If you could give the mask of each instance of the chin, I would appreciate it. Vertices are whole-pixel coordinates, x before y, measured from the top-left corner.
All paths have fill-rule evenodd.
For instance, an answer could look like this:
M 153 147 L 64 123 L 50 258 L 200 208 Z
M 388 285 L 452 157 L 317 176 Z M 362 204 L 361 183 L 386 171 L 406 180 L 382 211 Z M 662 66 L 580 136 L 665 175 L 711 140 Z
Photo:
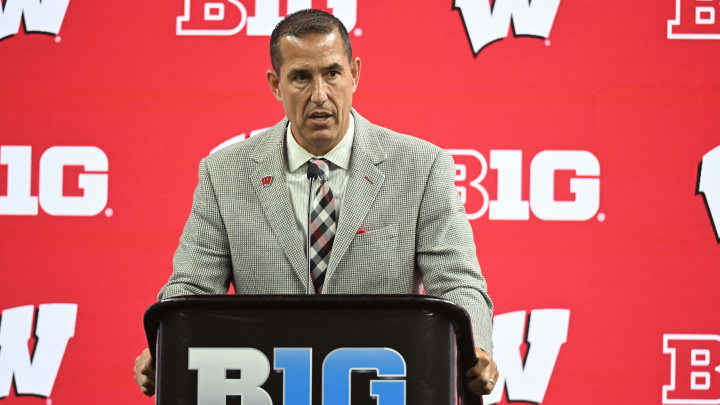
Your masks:
M 310 135 L 311 138 L 317 141 L 323 142 L 327 142 L 331 141 L 336 138 L 337 130 L 328 128 L 327 129 L 323 128 L 324 129 L 317 129 L 311 130 Z

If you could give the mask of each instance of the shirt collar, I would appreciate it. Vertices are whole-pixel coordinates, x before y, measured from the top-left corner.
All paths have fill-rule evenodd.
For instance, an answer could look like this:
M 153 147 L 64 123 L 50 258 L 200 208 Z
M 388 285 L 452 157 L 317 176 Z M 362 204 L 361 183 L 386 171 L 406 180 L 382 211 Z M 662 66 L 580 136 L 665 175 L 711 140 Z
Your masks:
M 301 167 L 309 160 L 313 158 L 324 158 L 338 167 L 348 171 L 354 134 L 354 117 L 349 113 L 349 123 L 347 131 L 339 143 L 323 156 L 315 156 L 300 146 L 292 135 L 291 124 L 289 124 L 286 133 L 286 139 L 289 172 L 293 172 Z

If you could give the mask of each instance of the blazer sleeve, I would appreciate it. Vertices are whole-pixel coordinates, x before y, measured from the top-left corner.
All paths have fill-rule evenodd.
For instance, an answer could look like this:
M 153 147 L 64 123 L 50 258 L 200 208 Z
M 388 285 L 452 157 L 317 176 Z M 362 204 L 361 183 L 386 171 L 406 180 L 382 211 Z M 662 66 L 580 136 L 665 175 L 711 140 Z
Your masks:
M 478 263 L 472 230 L 454 183 L 455 170 L 452 158 L 447 151 L 440 149 L 431 167 L 420 206 L 416 235 L 416 263 L 421 274 L 426 292 L 431 295 L 447 299 L 464 308 L 470 314 L 475 345 L 488 353 L 492 353 L 492 322 L 493 304 L 487 292 L 487 286 Z
M 232 275 L 232 267 L 228 237 L 220 211 L 207 164 L 206 159 L 202 159 L 199 166 L 199 180 L 193 196 L 192 210 L 185 226 L 177 249 L 173 258 L 173 272 L 168 282 L 160 291 L 157 299 L 162 300 L 182 295 L 211 294 L 223 294 L 227 292 Z

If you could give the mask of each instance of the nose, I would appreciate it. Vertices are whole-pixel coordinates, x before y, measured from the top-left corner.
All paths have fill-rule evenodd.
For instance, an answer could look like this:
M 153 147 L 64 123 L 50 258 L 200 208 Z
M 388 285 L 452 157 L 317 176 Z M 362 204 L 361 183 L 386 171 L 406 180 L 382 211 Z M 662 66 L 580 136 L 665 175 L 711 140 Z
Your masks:
M 319 106 L 323 104 L 328 99 L 327 92 L 326 83 L 322 80 L 315 80 L 313 86 L 311 98 L 312 102 Z

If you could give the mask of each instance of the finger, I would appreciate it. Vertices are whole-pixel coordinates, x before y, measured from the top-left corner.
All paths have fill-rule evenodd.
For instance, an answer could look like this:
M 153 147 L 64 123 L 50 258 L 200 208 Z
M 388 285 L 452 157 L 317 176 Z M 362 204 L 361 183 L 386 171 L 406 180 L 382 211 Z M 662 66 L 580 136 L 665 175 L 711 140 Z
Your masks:
M 467 385 L 471 392 L 472 392 L 476 395 L 480 396 L 488 394 L 492 389 L 492 387 L 489 387 L 487 382 L 478 377 L 469 381 L 468 381 Z
M 495 384 L 494 380 L 489 380 L 491 381 L 486 382 L 483 388 L 484 393 L 482 394 L 485 395 L 490 394 L 493 390 L 495 388 Z
M 150 366 L 144 368 L 140 371 L 142 375 L 146 376 L 154 380 L 155 378 L 155 371 L 154 367 Z
M 139 363 L 136 364 L 136 366 L 140 371 L 144 375 L 145 375 L 154 379 L 155 377 L 155 368 L 153 362 L 152 364 L 152 359 L 149 355 L 145 356 L 141 355 L 139 359 Z
M 472 391 L 477 395 L 486 395 L 491 393 L 495 387 L 496 384 L 494 380 L 487 381 L 480 378 L 478 378 L 470 383 L 469 385 Z
M 485 381 L 492 381 L 497 382 L 499 378 L 499 371 L 497 367 L 497 364 L 493 361 L 484 371 L 481 376 Z
M 493 366 L 488 366 L 483 369 L 479 372 L 479 376 L 481 380 L 485 382 L 492 381 L 497 381 L 497 370 L 492 367 Z
M 138 386 L 142 387 L 141 388 L 147 384 L 149 380 L 148 378 L 141 374 L 135 374 L 134 378 Z
M 496 364 L 493 362 L 490 366 L 484 369 L 480 376 L 480 380 L 482 380 L 485 384 L 482 390 L 487 394 L 491 393 L 495 387 L 497 383 L 499 376 L 499 372 L 498 372 Z
M 154 381 L 147 380 L 141 385 L 141 389 L 144 394 L 148 396 L 152 396 L 152 394 L 154 394 L 155 389 L 155 385 Z
M 468 378 L 467 385 L 470 390 L 477 395 L 486 395 L 492 392 L 497 382 L 498 374 L 495 368 L 493 373 L 490 366 L 478 372 L 475 368 L 468 371 L 469 375 L 471 371 L 477 374 L 469 379 Z
M 133 373 L 133 377 L 137 385 L 142 388 L 149 383 L 154 384 L 155 378 L 154 369 L 151 374 L 147 374 L 145 370 L 139 370 L 137 366 L 136 366 Z
M 479 369 L 478 375 L 483 382 L 485 382 L 485 390 L 492 391 L 495 384 L 498 380 L 499 374 L 496 364 L 491 355 L 483 352 L 478 352 L 478 364 L 475 368 Z M 487 361 L 487 364 L 481 365 Z M 480 360 L 486 360 L 482 362 Z
M 137 365 L 135 365 L 135 367 L 133 369 L 133 377 L 135 381 L 138 386 L 142 386 L 142 382 L 143 383 L 145 378 L 140 372 Z

